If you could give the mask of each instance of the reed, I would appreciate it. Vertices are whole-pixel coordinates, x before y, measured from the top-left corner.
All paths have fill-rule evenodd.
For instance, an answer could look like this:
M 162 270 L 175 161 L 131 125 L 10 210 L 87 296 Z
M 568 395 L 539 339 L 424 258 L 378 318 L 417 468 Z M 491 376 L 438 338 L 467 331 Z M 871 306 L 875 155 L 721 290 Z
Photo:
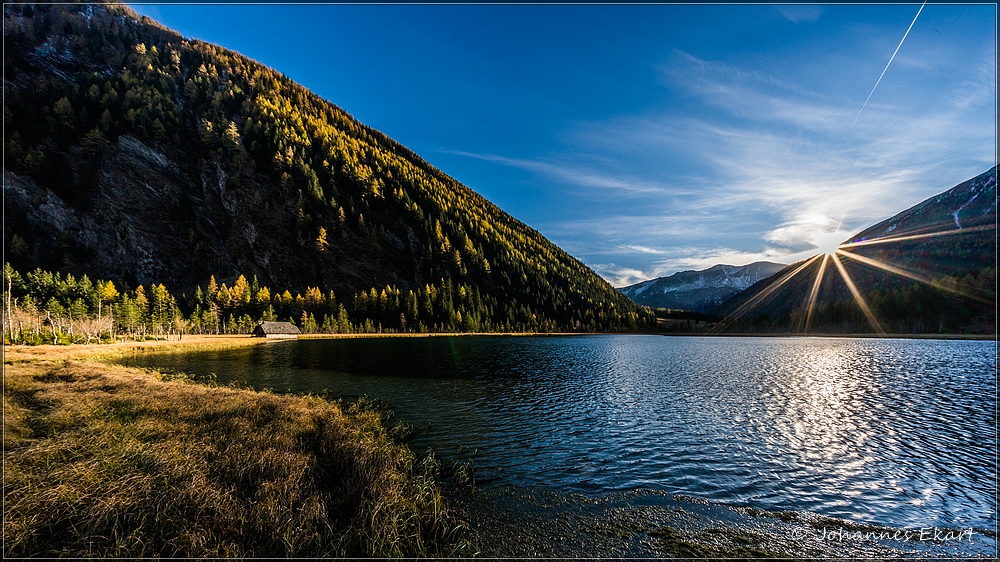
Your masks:
M 431 454 L 420 460 L 389 434 L 377 409 L 353 408 L 315 396 L 285 396 L 249 390 L 188 384 L 139 369 L 71 359 L 53 360 L 37 357 L 4 361 L 4 556 L 136 557 L 442 556 L 462 553 L 464 525 L 449 513 L 436 480 L 440 465 Z

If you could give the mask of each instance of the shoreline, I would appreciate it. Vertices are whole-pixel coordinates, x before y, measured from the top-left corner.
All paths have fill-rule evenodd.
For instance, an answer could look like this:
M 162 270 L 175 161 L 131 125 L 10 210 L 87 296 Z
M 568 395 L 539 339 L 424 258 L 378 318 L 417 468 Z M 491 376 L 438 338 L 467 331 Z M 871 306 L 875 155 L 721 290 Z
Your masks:
M 544 333 L 522 332 L 449 332 L 421 333 L 406 332 L 402 333 L 327 334 L 323 333 L 300 334 L 297 339 L 350 339 L 373 338 L 422 338 L 445 337 L 482 337 L 486 336 L 501 337 L 527 337 L 531 336 L 552 337 L 626 334 L 626 333 L 604 332 L 548 332 Z M 627 333 L 632 335 L 643 335 L 639 333 Z
M 931 541 L 922 529 L 904 528 L 838 519 L 804 511 L 773 511 L 642 488 L 589 495 L 505 484 L 480 489 L 475 496 L 459 497 L 456 507 L 470 523 L 473 540 L 485 557 L 510 558 L 583 558 L 599 551 L 609 558 L 812 559 L 894 559 L 906 557 L 991 558 L 997 553 L 996 531 L 987 528 L 934 528 L 930 531 L 948 539 Z
M 694 336 L 713 337 L 774 337 L 797 338 L 822 338 L 845 339 L 910 339 L 933 340 L 970 340 L 997 341 L 998 334 L 888 334 L 854 333 L 843 334 L 833 333 L 814 333 L 808 334 L 786 333 L 698 333 L 690 332 L 688 333 L 661 333 L 655 334 L 671 337 L 675 336 L 688 337 Z
M 3 358 L 6 363 L 36 360 L 71 359 L 87 359 L 100 361 L 104 359 L 134 352 L 200 350 L 250 346 L 282 341 L 335 339 L 414 338 L 463 337 L 568 337 L 608 335 L 661 336 L 669 337 L 802 338 L 864 339 L 898 339 L 998 341 L 998 334 L 882 334 L 860 333 L 845 334 L 827 333 L 805 334 L 783 333 L 679 333 L 557 332 L 550 333 L 504 332 L 490 333 L 476 332 L 453 332 L 445 333 L 306 334 L 301 334 L 295 339 L 270 339 L 254 337 L 247 334 L 194 334 L 181 337 L 171 336 L 161 340 L 133 341 L 127 340 L 110 343 L 98 343 L 61 345 L 45 344 L 39 345 L 3 344 Z

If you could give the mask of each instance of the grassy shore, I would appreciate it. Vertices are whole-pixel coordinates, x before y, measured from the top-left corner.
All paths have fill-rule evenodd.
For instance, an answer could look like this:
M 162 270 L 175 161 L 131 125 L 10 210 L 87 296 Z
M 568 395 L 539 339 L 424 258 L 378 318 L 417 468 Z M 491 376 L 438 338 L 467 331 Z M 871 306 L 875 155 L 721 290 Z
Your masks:
M 403 333 L 365 333 L 343 334 L 332 334 L 320 333 L 300 334 L 297 339 L 342 339 L 387 338 L 430 338 L 453 337 L 552 337 L 600 335 L 618 334 L 613 332 L 427 332 L 423 333 L 405 332 Z
M 342 405 L 311 396 L 283 396 L 248 390 L 190 384 L 150 371 L 105 364 L 97 359 L 147 349 L 200 349 L 260 344 L 249 337 L 199 337 L 170 341 L 82 346 L 4 347 L 4 556 L 129 557 L 257 557 L 450 555 L 460 552 L 463 526 L 447 510 L 435 478 L 439 466 L 431 456 L 420 460 L 392 438 L 380 412 Z

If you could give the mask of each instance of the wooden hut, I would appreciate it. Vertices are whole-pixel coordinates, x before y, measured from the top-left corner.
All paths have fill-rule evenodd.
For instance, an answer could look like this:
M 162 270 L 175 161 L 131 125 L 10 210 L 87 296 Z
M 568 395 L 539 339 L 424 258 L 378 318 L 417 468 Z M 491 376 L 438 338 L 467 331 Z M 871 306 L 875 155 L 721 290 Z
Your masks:
M 261 321 L 253 331 L 253 337 L 263 337 L 269 339 L 296 339 L 300 331 L 296 326 L 288 322 Z

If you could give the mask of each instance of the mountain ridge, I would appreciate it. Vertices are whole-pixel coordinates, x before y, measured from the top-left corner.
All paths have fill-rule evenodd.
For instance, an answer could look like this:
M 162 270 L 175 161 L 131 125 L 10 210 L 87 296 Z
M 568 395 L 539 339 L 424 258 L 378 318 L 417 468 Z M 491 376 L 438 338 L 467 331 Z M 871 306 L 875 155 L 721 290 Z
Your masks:
M 965 228 L 995 225 L 996 207 L 996 165 L 990 169 L 949 189 L 900 212 L 861 231 L 843 242 L 849 244 L 890 236 L 914 235 L 936 231 L 948 232 L 953 222 L 955 231 L 960 231 Z M 928 219 L 929 214 L 937 215 Z
M 385 287 L 412 290 L 450 285 L 457 296 L 463 286 L 485 297 L 482 312 L 495 326 L 574 330 L 637 329 L 646 314 L 578 260 L 394 140 L 362 124 L 340 108 L 272 70 L 228 49 L 183 37 L 120 5 L 5 5 L 5 236 L 9 259 L 17 270 L 40 268 L 102 277 L 132 285 L 160 282 L 176 287 L 203 286 L 212 275 L 228 280 L 251 275 L 270 285 L 301 291 L 312 285 L 347 296 Z
M 760 261 L 741 266 L 719 264 L 704 270 L 687 270 L 617 289 L 639 304 L 656 308 L 662 308 L 688 310 L 696 312 L 709 312 L 729 298 L 757 282 L 774 274 L 786 266 L 771 262 Z

